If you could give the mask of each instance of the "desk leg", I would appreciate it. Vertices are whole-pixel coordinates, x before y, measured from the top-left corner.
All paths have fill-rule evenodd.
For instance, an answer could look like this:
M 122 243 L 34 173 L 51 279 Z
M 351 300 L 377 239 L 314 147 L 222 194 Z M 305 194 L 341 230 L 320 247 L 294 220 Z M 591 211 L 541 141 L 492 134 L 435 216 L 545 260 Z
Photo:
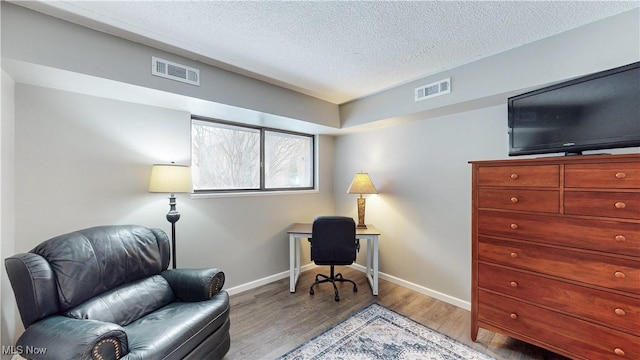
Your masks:
M 377 296 L 378 294 L 378 256 L 379 252 L 378 245 L 378 236 L 376 236 L 372 239 L 373 245 L 373 285 L 372 287 L 373 295 Z
M 367 237 L 367 247 L 366 260 L 365 275 L 370 285 L 372 290 L 372 294 L 376 296 L 378 295 L 378 241 L 377 237 Z
M 297 240 L 293 234 L 289 234 L 290 266 L 290 292 L 294 294 L 295 290 L 297 279 L 295 271 L 296 269 L 296 248 Z
M 372 248 L 371 239 L 367 237 L 366 261 L 365 274 L 368 279 L 372 276 L 372 263 L 371 265 L 372 259 Z
M 302 238 L 296 238 L 294 240 L 296 251 L 296 270 L 294 286 L 297 285 L 298 280 L 301 274 L 301 244 Z

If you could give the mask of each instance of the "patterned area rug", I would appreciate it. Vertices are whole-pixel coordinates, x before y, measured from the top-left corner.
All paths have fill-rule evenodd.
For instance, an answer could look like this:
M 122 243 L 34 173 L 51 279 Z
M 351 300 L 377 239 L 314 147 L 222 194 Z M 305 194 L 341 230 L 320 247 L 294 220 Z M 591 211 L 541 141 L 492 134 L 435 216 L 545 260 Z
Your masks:
M 382 360 L 461 360 L 489 360 L 494 359 L 425 326 L 376 304 L 372 304 L 330 329 L 283 355 L 277 360 L 367 360 L 371 359 Z

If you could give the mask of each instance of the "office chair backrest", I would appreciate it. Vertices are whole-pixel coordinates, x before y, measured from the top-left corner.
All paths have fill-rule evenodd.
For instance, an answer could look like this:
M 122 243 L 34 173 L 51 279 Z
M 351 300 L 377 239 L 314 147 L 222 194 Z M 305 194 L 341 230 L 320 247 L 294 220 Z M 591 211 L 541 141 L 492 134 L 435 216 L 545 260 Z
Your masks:
M 350 265 L 355 261 L 358 244 L 355 238 L 356 229 L 354 220 L 352 218 L 339 216 L 322 216 L 315 219 L 312 227 L 311 250 L 311 259 L 318 265 Z

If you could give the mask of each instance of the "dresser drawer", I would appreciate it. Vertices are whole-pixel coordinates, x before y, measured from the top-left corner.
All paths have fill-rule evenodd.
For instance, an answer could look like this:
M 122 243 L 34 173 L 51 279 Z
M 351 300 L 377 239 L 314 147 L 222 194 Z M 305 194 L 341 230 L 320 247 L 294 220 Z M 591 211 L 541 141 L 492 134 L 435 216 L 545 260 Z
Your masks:
M 534 166 L 500 166 L 478 167 L 477 180 L 479 186 L 503 186 L 526 187 L 559 187 L 559 166 L 555 165 L 538 165 Z
M 539 246 L 513 241 L 498 240 L 479 236 L 478 251 L 478 260 L 537 272 L 561 278 L 623 291 L 640 294 L 640 261 L 631 260 L 598 255 L 564 249 Z
M 485 235 L 510 238 L 588 249 L 610 253 L 633 256 L 640 256 L 640 223 L 620 222 L 612 220 L 593 220 L 577 218 L 532 214 L 513 213 L 487 210 L 478 210 L 478 234 Z
M 640 163 L 608 163 L 604 164 L 587 164 L 565 165 L 565 186 L 572 188 L 613 188 L 620 189 L 624 188 L 631 189 L 636 189 L 640 188 Z
M 640 338 L 633 335 L 559 313 L 541 308 L 485 291 L 479 290 L 478 298 L 479 302 L 478 313 L 479 320 L 507 330 L 526 340 L 532 339 L 551 348 L 574 354 L 585 359 L 640 359 Z
M 553 308 L 557 310 L 599 322 L 640 335 L 640 298 L 619 295 L 608 292 L 592 289 L 515 270 L 480 263 L 479 268 L 479 286 L 483 288 Z
M 536 190 L 518 189 L 514 188 L 508 189 L 480 188 L 478 191 L 478 208 L 489 208 L 513 210 L 521 210 L 542 212 L 555 213 L 559 213 L 559 192 L 556 190 Z
M 566 191 L 564 201 L 564 213 L 566 214 L 599 216 L 608 217 L 630 219 L 640 219 L 640 193 L 630 192 L 598 192 L 576 191 Z

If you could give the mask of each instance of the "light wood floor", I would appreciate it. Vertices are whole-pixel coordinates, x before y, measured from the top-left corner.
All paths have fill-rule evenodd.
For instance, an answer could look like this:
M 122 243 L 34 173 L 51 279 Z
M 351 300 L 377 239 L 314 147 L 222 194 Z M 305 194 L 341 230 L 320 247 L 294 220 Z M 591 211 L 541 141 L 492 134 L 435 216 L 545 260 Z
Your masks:
M 231 297 L 231 348 L 224 360 L 245 360 L 274 359 L 343 320 L 353 313 L 372 303 L 377 303 L 384 306 L 498 359 L 521 360 L 559 360 L 565 358 L 532 345 L 481 329 L 476 344 L 470 340 L 470 312 L 384 280 L 379 281 L 379 296 L 373 296 L 363 273 L 347 267 L 337 267 L 336 272 L 341 271 L 346 278 L 356 281 L 359 291 L 354 293 L 349 283 L 339 285 L 341 302 L 334 302 L 333 289 L 330 284 L 321 284 L 315 288 L 315 295 L 309 295 L 309 289 L 317 272 L 328 273 L 328 267 L 319 267 L 303 273 L 299 280 L 296 293 L 289 293 L 289 278 L 284 279 L 235 295 Z

